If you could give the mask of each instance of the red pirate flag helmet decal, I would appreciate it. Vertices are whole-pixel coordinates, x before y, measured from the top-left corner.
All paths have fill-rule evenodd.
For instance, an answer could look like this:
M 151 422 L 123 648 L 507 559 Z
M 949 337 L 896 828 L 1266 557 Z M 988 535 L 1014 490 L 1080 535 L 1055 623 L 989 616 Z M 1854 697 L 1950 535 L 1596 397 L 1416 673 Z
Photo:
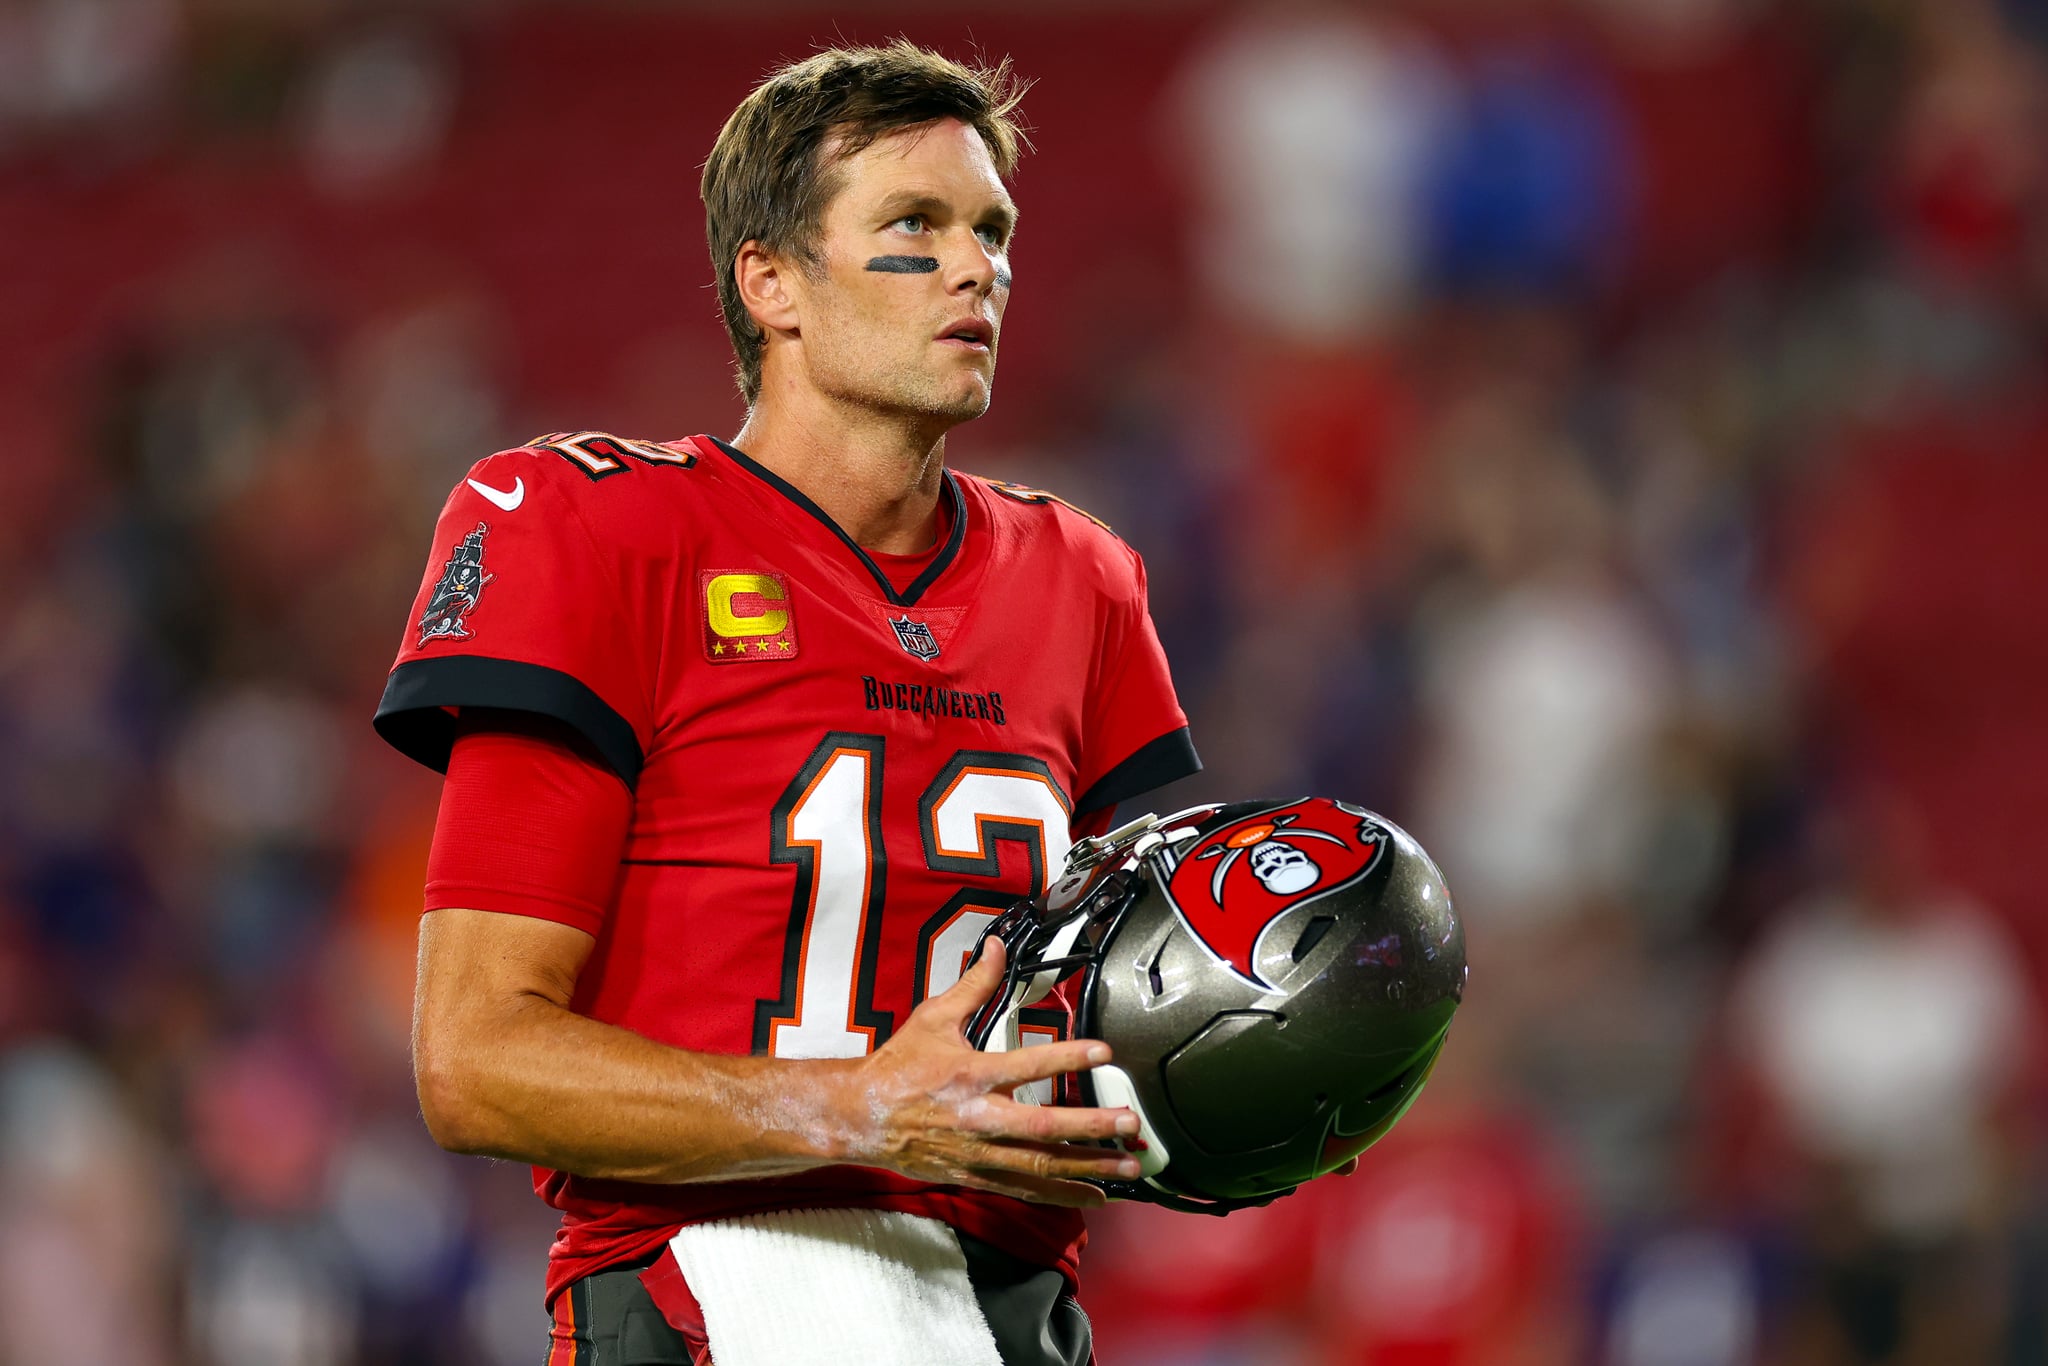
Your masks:
M 1241 815 L 1180 849 L 1163 884 L 1169 903 L 1196 939 L 1246 981 L 1270 990 L 1254 968 L 1257 945 L 1265 932 L 1284 912 L 1358 883 L 1383 860 L 1390 836 L 1363 811 L 1326 798 L 1309 798 Z

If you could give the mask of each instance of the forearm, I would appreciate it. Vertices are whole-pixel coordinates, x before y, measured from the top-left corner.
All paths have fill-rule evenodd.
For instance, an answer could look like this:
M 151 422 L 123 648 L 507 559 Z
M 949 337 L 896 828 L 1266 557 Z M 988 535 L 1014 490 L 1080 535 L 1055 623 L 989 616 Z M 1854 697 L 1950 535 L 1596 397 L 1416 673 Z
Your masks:
M 451 1049 L 416 1048 L 423 1110 L 438 1142 L 453 1150 L 514 1160 L 595 1178 L 674 1183 L 765 1177 L 796 1172 L 846 1159 L 852 1148 L 848 1063 L 702 1054 L 672 1047 L 581 1015 L 536 994 L 499 1008 L 488 1024 Z
M 1088 1181 L 1135 1176 L 1137 1164 L 1091 1143 L 1138 1131 L 1128 1111 L 1025 1105 L 1012 1098 L 1017 1087 L 1111 1061 L 1100 1041 L 1077 1040 L 985 1055 L 966 1041 L 965 1022 L 1004 982 L 1004 948 L 996 939 L 952 988 L 918 1005 L 884 1045 L 862 1058 L 803 1061 L 701 1054 L 671 1047 L 569 1009 L 593 936 L 548 920 L 468 909 L 441 909 L 422 917 L 412 1048 L 423 1114 L 436 1142 L 453 1151 L 511 1159 L 594 1178 L 676 1183 L 769 1177 L 832 1164 L 873 1166 L 932 1183 L 969 1185 L 1027 1199 L 1086 1206 L 1104 1198 Z

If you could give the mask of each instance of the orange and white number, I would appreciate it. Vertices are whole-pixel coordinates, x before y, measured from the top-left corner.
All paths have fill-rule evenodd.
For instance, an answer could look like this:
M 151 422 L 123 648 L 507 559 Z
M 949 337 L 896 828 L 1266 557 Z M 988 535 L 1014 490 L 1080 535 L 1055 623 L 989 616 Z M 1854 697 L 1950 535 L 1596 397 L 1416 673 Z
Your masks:
M 778 802 L 773 815 L 771 859 L 798 867 L 779 998 L 756 1006 L 755 1048 L 786 1058 L 858 1057 L 887 1040 L 892 1016 L 874 1005 L 875 979 L 888 860 L 881 833 L 881 801 L 885 740 L 880 736 L 835 732 L 825 737 Z M 968 886 L 934 911 L 919 934 L 914 965 L 914 1003 L 955 984 L 990 922 L 1018 896 L 1042 893 L 1050 870 L 1061 866 L 1070 845 L 1068 801 L 1041 760 L 987 751 L 961 751 L 929 783 L 919 803 L 919 830 L 927 869 L 981 882 L 1001 877 L 1001 844 L 1018 842 L 1028 863 L 1030 886 L 1023 892 Z M 1055 1025 L 1035 1019 L 1023 1029 L 1027 1043 L 1058 1037 Z

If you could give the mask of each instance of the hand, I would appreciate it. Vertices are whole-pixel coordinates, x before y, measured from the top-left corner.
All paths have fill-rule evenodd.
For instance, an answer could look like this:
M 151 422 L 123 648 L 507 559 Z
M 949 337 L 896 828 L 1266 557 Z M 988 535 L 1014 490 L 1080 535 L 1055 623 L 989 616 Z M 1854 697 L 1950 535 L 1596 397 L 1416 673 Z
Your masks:
M 1044 1203 L 1084 1207 L 1101 1206 L 1106 1196 L 1083 1179 L 1134 1179 L 1139 1164 L 1118 1151 L 1079 1146 L 1077 1141 L 1136 1135 L 1137 1119 L 1129 1110 L 1028 1105 L 1012 1098 L 1016 1087 L 1110 1061 L 1108 1045 L 1090 1040 L 1059 1042 L 992 1054 L 974 1050 L 963 1032 L 968 1019 L 1003 983 L 1005 954 L 1001 940 L 989 938 L 978 961 L 949 990 L 924 1002 L 885 1045 L 854 1065 L 853 1120 L 847 1161 L 885 1168 L 919 1180 L 972 1187 Z

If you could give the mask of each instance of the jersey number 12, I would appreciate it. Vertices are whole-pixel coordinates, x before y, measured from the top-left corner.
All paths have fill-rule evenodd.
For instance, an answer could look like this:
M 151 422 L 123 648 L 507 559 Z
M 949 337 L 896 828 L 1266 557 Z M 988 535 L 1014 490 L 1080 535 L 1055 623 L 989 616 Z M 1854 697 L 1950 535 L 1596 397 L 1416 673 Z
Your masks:
M 838 732 L 826 736 L 785 791 L 772 815 L 771 859 L 798 868 L 779 1000 L 758 1003 L 754 1033 L 756 1050 L 787 1059 L 860 1057 L 887 1040 L 892 1016 L 873 1005 L 888 857 L 882 836 L 884 736 Z M 1022 844 L 1031 869 L 1031 896 L 1044 890 L 1048 868 L 1058 868 L 1070 845 L 1068 801 L 1041 760 L 1013 754 L 962 750 L 941 768 L 918 801 L 923 860 L 935 872 L 968 878 L 997 878 L 1001 842 Z M 936 909 L 919 932 L 912 1004 L 953 986 L 989 923 L 1020 894 L 969 887 Z M 1025 1023 L 1026 1043 L 1056 1037 L 1056 1026 L 1043 1020 Z

